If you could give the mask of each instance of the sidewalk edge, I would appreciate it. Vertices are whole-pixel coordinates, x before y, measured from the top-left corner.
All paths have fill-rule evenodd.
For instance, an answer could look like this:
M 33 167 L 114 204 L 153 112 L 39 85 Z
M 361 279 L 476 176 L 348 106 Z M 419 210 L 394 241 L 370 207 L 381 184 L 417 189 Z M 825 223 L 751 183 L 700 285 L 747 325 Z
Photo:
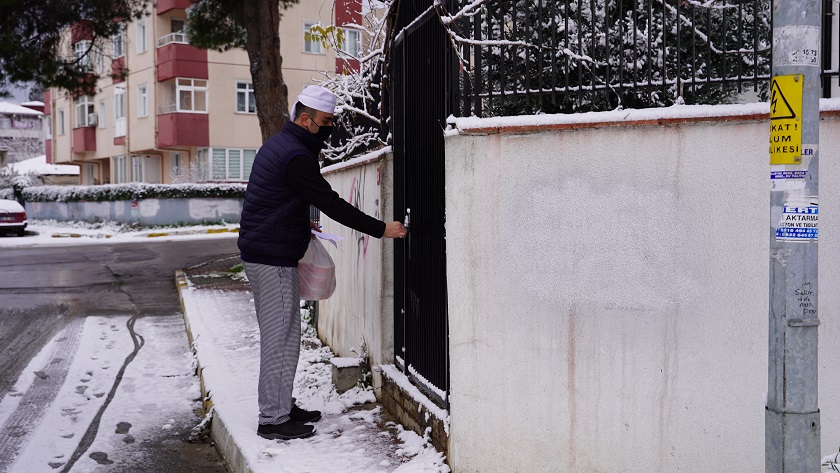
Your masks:
M 222 456 L 229 470 L 233 473 L 253 473 L 244 455 L 226 425 L 218 409 L 213 411 L 213 418 L 211 422 L 211 434 L 218 450 Z M 175 277 L 180 303 L 190 347 L 195 350 L 194 339 L 184 298 L 183 291 L 188 290 L 188 284 L 186 274 L 183 270 L 176 270 Z M 208 395 L 198 353 L 196 352 L 198 374 L 203 402 L 202 410 L 205 414 L 213 404 Z

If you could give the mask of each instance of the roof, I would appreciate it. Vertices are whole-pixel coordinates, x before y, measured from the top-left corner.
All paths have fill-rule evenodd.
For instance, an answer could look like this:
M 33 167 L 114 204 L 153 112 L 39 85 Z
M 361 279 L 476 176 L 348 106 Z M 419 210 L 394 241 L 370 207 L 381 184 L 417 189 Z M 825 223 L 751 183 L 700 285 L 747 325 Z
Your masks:
M 25 115 L 42 116 L 44 113 L 38 111 L 8 102 L 0 102 L 0 114 L 10 114 Z
M 37 106 L 45 106 L 45 103 L 40 101 L 27 101 L 29 102 L 24 102 L 19 105 L 26 107 L 31 106 L 39 107 Z
M 65 165 L 47 164 L 45 154 L 37 157 L 26 160 L 8 164 L 8 167 L 22 174 L 29 173 L 33 173 L 39 175 L 80 175 L 80 167 L 73 165 Z

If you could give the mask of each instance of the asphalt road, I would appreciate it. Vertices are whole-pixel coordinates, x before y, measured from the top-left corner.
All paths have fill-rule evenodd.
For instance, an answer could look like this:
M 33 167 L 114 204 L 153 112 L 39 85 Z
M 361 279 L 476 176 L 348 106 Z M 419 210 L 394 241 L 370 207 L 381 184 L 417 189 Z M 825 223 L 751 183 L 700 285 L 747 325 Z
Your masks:
M 174 276 L 175 271 L 237 252 L 235 238 L 219 239 L 52 247 L 10 248 L 0 251 L 0 400 L 7 394 L 31 359 L 60 331 L 73 327 L 82 317 L 132 314 L 136 317 L 175 318 L 181 311 Z M 186 434 L 179 445 L 162 444 L 159 451 L 148 452 L 150 460 L 144 471 L 169 472 L 226 472 L 217 452 L 207 440 L 202 443 L 186 443 Z M 155 442 L 144 442 L 143 449 L 154 449 Z M 188 341 L 184 335 L 184 352 L 188 351 Z M 196 423 L 200 420 L 196 412 Z

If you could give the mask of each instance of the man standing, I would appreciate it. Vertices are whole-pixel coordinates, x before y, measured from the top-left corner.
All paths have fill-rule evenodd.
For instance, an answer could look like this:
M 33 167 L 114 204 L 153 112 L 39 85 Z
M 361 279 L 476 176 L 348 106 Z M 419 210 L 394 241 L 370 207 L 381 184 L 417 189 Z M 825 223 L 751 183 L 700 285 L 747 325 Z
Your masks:
M 293 109 L 292 118 L 282 129 L 263 144 L 255 158 L 246 193 L 241 218 L 238 244 L 246 273 L 252 287 L 261 340 L 259 387 L 258 391 L 259 417 L 258 436 L 269 439 L 289 439 L 310 437 L 316 429 L 310 423 L 320 419 L 321 412 L 304 410 L 295 405 L 292 395 L 293 383 L 300 352 L 300 308 L 297 264 L 306 252 L 314 225 L 309 218 L 311 204 L 339 223 L 377 238 L 404 238 L 408 230 L 399 222 L 385 223 L 363 213 L 341 198 L 321 175 L 317 158 L 332 130 L 336 97 L 327 89 L 317 86 L 307 86 L 300 95 Z

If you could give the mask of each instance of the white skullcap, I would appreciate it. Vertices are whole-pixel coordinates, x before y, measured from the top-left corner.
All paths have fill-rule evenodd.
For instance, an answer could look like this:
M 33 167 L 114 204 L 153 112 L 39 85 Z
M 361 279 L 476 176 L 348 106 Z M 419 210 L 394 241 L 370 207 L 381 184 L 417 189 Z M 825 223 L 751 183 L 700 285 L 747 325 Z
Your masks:
M 298 97 L 297 101 L 306 106 L 322 112 L 330 113 L 334 113 L 337 99 L 333 93 L 324 87 L 313 85 L 306 87 Z M 293 122 L 296 119 L 294 105 L 290 115 Z

